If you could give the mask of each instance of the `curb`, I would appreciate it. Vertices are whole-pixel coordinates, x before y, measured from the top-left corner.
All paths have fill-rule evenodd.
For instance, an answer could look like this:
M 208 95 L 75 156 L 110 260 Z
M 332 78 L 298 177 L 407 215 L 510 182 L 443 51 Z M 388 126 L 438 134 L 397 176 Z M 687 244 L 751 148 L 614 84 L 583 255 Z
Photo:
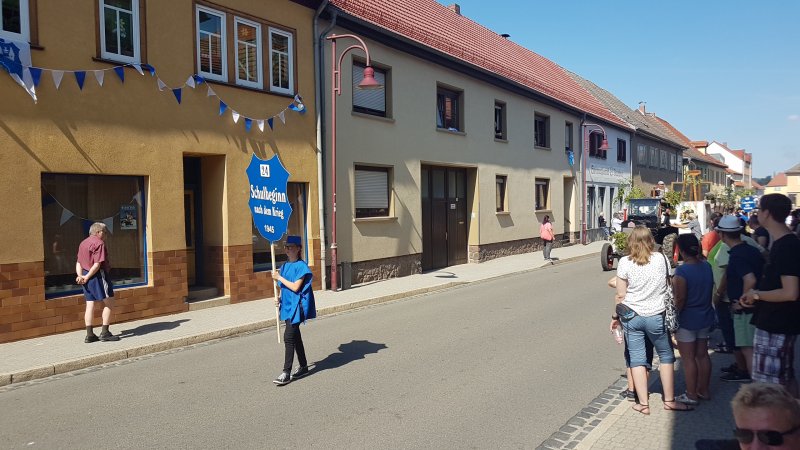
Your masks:
M 127 349 L 122 349 L 41 366 L 10 373 L 0 373 L 0 387 L 44 378 L 77 370 L 173 349 L 212 340 L 275 327 L 275 319 L 266 319 L 189 336 L 178 337 L 160 342 L 143 345 Z M 316 317 L 328 316 L 365 307 L 468 285 L 496 280 L 510 276 L 532 272 L 550 266 L 583 260 L 597 256 L 593 253 L 558 260 L 549 264 L 544 263 L 540 266 L 471 281 L 458 281 L 386 295 L 318 309 Z

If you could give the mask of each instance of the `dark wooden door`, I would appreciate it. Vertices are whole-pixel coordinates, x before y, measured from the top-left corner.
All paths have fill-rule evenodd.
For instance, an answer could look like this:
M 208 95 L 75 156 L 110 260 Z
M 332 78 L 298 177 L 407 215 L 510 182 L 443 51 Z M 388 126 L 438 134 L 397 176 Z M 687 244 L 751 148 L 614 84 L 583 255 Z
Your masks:
M 423 166 L 421 171 L 422 221 L 422 239 L 423 243 L 422 260 L 422 270 L 429 270 L 467 262 L 466 171 L 462 169 L 427 166 Z

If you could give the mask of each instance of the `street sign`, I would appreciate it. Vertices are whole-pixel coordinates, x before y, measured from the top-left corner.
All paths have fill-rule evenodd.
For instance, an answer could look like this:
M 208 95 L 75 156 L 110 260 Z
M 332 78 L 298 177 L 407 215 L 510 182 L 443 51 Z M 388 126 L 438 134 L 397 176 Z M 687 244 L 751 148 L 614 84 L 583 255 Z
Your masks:
M 740 208 L 744 211 L 748 213 L 757 208 L 758 197 L 754 196 L 743 197 L 740 201 Z
M 260 235 L 272 243 L 278 241 L 286 232 L 292 209 L 287 197 L 287 187 L 289 174 L 281 163 L 277 155 L 266 161 L 259 158 L 254 153 L 246 171 L 249 181 L 249 205 L 255 226 Z

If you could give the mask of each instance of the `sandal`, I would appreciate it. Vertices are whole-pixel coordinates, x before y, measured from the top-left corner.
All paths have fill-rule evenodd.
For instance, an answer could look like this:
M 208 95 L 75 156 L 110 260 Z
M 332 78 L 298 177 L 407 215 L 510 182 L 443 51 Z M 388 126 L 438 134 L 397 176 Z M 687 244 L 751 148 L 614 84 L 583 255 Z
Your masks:
M 678 402 L 674 399 L 669 401 L 665 400 L 663 402 L 663 406 L 664 410 L 673 411 L 691 411 L 695 410 L 691 406 Z M 676 406 L 670 406 L 666 403 L 671 403 Z M 680 405 L 680 407 L 677 406 Z
M 637 412 L 644 415 L 650 415 L 649 405 L 645 405 L 639 404 L 637 403 L 632 406 L 632 409 Z
M 687 393 L 683 393 L 675 398 L 675 401 L 688 405 L 690 405 L 694 406 L 700 403 L 698 402 L 700 401 L 689 398 Z M 698 396 L 698 400 L 700 398 L 699 394 Z

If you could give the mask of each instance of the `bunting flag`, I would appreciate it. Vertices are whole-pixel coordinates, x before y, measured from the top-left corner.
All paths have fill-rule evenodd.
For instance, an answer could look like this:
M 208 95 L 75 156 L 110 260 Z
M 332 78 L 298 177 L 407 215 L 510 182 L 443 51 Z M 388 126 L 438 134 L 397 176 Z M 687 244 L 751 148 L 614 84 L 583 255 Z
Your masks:
M 188 78 L 186 82 L 186 85 L 194 89 L 196 85 L 195 84 L 194 75 Z
M 260 131 L 263 132 L 264 130 L 264 120 L 257 120 L 257 124 Z
M 274 130 L 273 125 L 274 118 L 270 118 L 266 120 L 269 126 L 270 130 Z
M 94 75 L 98 83 L 102 88 L 104 80 L 104 75 L 105 71 L 101 70 L 96 70 L 95 72 L 94 70 Z
M 74 74 L 75 78 L 80 90 L 82 90 L 85 78 L 86 72 L 82 71 L 75 71 Z
M 245 128 L 246 132 L 250 132 L 252 124 L 252 119 L 248 118 L 245 118 Z
M 31 66 L 30 71 L 34 85 L 34 86 L 38 87 L 41 77 L 43 71 L 39 68 L 32 67 Z
M 31 61 L 30 44 L 26 42 L 10 40 L 8 38 L 0 37 L 0 67 L 4 68 L 15 82 L 25 89 L 36 104 L 37 100 L 32 74 L 29 69 L 32 65 Z
M 227 106 L 221 99 L 219 102 L 219 114 L 220 116 L 223 115 L 227 108 Z M 209 89 L 210 91 L 210 88 Z
M 53 80 L 55 86 L 57 90 L 59 89 L 64 73 L 64 72 L 59 70 L 55 70 L 51 72 L 51 73 Z
M 113 69 L 120 79 L 123 84 L 124 82 L 124 71 L 123 66 L 118 66 Z
M 208 86 L 207 95 L 207 97 L 214 96 L 216 96 L 216 94 L 210 86 Z
M 73 213 L 65 208 L 63 208 L 60 220 L 59 226 L 62 226 L 73 217 Z
M 232 115 L 233 121 L 234 123 L 238 123 L 238 120 L 240 116 L 240 114 L 234 110 L 230 110 L 232 111 Z
M 133 197 L 131 201 L 133 202 L 134 200 L 141 208 L 142 204 L 142 195 L 141 191 L 138 191 Z
M 102 221 L 106 226 L 109 232 L 109 233 L 113 234 L 114 231 L 113 226 L 114 228 L 114 216 L 103 219 Z
M 182 88 L 174 88 L 176 89 L 172 89 L 172 91 L 179 105 L 181 102 L 181 98 Z
M 284 111 L 281 111 L 278 115 L 278 116 L 282 123 L 283 124 L 285 125 L 286 122 L 285 115 Z
M 155 74 L 156 72 L 154 67 L 148 64 L 142 64 L 141 67 L 147 70 L 148 70 L 151 75 L 151 76 L 155 76 Z
M 143 76 L 144 74 L 144 73 L 140 64 L 132 64 L 132 65 L 139 73 L 139 74 Z
M 205 80 L 204 78 L 196 74 L 192 76 L 197 84 L 202 84 L 206 81 Z
M 157 81 L 157 86 L 159 91 L 163 91 L 164 89 L 168 87 L 160 78 Z

